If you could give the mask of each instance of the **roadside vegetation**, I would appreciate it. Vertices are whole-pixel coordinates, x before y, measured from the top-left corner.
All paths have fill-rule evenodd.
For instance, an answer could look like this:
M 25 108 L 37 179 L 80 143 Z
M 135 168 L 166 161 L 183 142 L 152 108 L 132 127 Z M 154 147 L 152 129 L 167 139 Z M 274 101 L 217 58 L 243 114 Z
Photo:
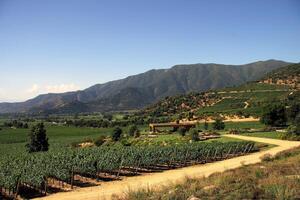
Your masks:
M 126 194 L 125 197 L 115 197 L 114 200 L 138 200 L 142 199 L 157 200 L 162 200 L 177 199 L 175 200 L 198 199 L 296 199 L 300 198 L 300 148 L 296 149 L 290 150 L 278 154 L 273 158 L 269 159 L 259 164 L 247 166 L 238 169 L 227 171 L 228 172 L 214 174 L 207 178 L 197 179 L 187 179 L 181 183 L 162 187 L 157 190 L 153 190 L 149 189 L 137 191 L 131 191 Z

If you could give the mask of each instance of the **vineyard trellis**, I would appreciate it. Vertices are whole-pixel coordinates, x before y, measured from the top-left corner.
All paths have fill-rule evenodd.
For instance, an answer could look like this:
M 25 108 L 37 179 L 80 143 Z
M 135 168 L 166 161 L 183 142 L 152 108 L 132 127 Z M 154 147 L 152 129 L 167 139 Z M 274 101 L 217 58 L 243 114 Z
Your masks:
M 0 158 L 0 192 L 16 196 L 18 195 L 20 185 L 24 186 L 34 188 L 44 194 L 47 194 L 47 186 L 49 179 L 61 181 L 62 184 L 66 183 L 73 187 L 74 181 L 74 177 L 76 174 L 84 176 L 87 175 L 97 178 L 99 173 L 117 174 L 118 177 L 121 169 L 126 169 L 135 173 L 139 170 L 144 169 L 157 169 L 161 168 L 168 169 L 186 166 L 188 165 L 215 161 L 225 159 L 244 154 L 257 150 L 255 143 L 246 141 L 240 142 L 233 142 L 221 143 L 222 142 L 184 144 L 163 147 L 151 146 L 140 147 L 136 146 L 126 147 L 117 146 L 107 147 L 99 147 L 76 149 L 53 150 L 45 153 L 35 153 L 29 154 L 25 153 L 13 156 L 8 156 L 2 155 Z

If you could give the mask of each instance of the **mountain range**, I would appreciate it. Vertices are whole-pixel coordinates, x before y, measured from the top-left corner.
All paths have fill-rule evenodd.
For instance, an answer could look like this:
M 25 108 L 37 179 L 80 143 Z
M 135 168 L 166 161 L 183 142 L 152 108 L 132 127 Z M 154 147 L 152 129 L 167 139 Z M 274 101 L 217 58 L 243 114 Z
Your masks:
M 255 62 L 243 65 L 227 65 L 210 63 L 204 64 L 176 65 L 169 69 L 164 69 L 152 70 L 136 75 L 130 76 L 126 78 L 101 84 L 97 84 L 84 90 L 55 94 L 43 94 L 24 102 L 14 103 L 0 103 L 0 113 L 67 113 L 116 111 L 123 110 L 138 109 L 158 101 L 162 98 L 179 94 L 185 94 L 191 92 L 198 92 L 238 85 L 242 84 L 246 82 L 258 80 L 273 70 L 292 64 L 291 63 L 277 60 L 268 60 Z

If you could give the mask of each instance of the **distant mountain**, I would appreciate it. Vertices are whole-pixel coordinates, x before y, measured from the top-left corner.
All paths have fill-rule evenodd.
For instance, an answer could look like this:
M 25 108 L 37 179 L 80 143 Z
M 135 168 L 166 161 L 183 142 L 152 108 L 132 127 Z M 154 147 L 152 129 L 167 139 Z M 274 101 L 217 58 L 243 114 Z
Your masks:
M 181 65 L 177 65 L 169 69 L 150 70 L 150 71 L 123 79 L 95 85 L 82 91 L 70 92 L 58 94 L 45 94 L 21 103 L 0 103 L 0 113 L 16 113 L 23 112 L 38 113 L 42 112 L 51 113 L 64 113 L 87 112 L 138 109 L 157 101 L 164 97 L 188 93 L 193 91 L 198 92 L 204 91 L 242 84 L 249 81 L 257 80 L 273 70 L 292 64 L 283 61 L 271 60 L 261 61 L 243 65 L 202 64 Z

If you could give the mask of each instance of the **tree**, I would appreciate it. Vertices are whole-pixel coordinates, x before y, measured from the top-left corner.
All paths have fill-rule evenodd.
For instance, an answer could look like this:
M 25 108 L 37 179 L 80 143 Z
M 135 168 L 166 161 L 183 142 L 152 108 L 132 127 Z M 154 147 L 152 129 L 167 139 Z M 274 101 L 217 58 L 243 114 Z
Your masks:
M 296 140 L 300 140 L 300 113 L 299 116 L 298 114 L 296 118 L 295 116 L 295 119 L 294 124 L 292 124 L 288 127 L 287 132 L 282 133 L 281 138 L 284 139 Z
M 292 104 L 288 110 L 287 114 L 289 119 L 293 124 L 296 119 L 297 115 L 299 115 L 300 113 L 300 105 L 299 103 L 296 103 Z
M 27 129 L 29 127 L 27 123 L 26 122 L 23 126 L 23 128 Z
M 48 151 L 49 146 L 48 139 L 46 134 L 46 130 L 43 123 L 38 123 L 37 125 L 33 126 L 29 134 L 29 140 L 28 144 L 26 144 L 27 151 L 30 153 L 34 152 L 47 151 Z
M 272 126 L 279 126 L 277 127 L 285 126 L 287 122 L 286 110 L 284 105 L 282 104 L 270 104 L 264 108 L 263 113 L 261 118 L 261 122 L 267 125 Z
M 109 121 L 111 121 L 113 118 L 112 114 L 107 113 L 102 116 L 107 119 Z
M 221 118 L 217 118 L 213 124 L 211 125 L 213 125 L 213 129 L 216 130 L 223 130 L 225 128 L 225 124 Z
M 193 128 L 194 129 L 190 129 L 189 133 L 192 140 L 195 141 L 199 141 L 199 134 L 197 130 Z
M 187 117 L 190 122 L 193 118 L 193 112 L 188 112 Z
M 187 130 L 186 128 L 182 127 L 181 126 L 178 130 L 178 131 L 181 136 L 185 136 L 185 134 Z
M 139 130 L 138 129 L 136 125 L 132 125 L 129 127 L 128 134 L 133 137 L 134 135 L 135 137 L 135 132 Z
M 112 135 L 113 142 L 114 141 L 119 141 L 121 137 L 122 133 L 123 132 L 121 128 L 117 127 L 113 130 Z
M 207 130 L 208 130 L 208 124 L 206 120 L 204 123 L 204 129 Z
M 134 134 L 135 139 L 136 138 L 140 137 L 141 134 L 139 129 L 137 129 Z

